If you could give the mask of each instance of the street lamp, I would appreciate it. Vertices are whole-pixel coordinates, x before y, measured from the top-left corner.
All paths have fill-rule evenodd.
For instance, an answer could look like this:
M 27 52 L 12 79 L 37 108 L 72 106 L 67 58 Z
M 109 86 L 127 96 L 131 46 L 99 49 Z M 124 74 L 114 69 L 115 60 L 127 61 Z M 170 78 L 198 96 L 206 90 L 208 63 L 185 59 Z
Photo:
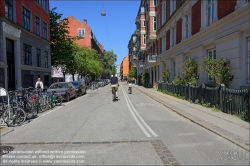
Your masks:
M 106 11 L 105 13 L 103 5 L 102 3 L 103 11 L 101 12 L 101 16 L 106 16 Z

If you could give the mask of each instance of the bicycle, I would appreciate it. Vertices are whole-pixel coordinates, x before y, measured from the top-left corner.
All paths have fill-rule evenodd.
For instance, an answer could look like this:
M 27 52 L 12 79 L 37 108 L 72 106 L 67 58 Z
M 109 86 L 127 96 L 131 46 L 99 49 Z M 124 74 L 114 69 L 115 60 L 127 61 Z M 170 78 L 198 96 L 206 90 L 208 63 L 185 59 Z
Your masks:
M 118 85 L 111 85 L 112 91 L 112 97 L 113 101 L 116 101 L 117 95 L 116 97 L 116 93 L 117 89 L 116 89 Z
M 132 94 L 132 84 L 128 84 L 128 90 L 129 94 Z
M 15 91 L 13 96 L 11 97 L 13 98 L 9 98 L 9 94 L 7 92 L 4 88 L 0 88 L 0 96 L 7 96 L 7 106 L 6 108 L 2 107 L 3 111 L 4 111 L 2 117 L 2 118 L 9 128 L 10 126 L 19 126 L 23 124 L 25 122 L 26 118 L 26 113 L 20 106 L 19 108 L 18 101 L 18 93 L 19 92 Z M 10 93 L 14 93 L 12 92 L 11 92 Z

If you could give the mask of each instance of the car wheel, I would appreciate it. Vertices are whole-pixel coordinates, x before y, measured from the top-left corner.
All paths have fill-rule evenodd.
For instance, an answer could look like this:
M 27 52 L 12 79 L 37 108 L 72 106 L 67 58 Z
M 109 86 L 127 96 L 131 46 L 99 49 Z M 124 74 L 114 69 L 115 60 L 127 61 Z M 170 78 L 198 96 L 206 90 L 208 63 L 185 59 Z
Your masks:
M 69 102 L 70 100 L 70 96 L 71 95 L 67 94 L 66 101 Z

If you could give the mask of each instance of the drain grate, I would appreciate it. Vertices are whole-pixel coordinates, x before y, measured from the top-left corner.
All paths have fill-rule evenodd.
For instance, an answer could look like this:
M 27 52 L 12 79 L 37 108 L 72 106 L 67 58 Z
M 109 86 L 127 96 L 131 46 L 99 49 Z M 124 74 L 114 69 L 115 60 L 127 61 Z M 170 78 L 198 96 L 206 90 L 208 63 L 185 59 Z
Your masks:
M 12 151 L 14 150 L 14 148 L 10 146 L 0 146 L 0 156 L 7 154 Z

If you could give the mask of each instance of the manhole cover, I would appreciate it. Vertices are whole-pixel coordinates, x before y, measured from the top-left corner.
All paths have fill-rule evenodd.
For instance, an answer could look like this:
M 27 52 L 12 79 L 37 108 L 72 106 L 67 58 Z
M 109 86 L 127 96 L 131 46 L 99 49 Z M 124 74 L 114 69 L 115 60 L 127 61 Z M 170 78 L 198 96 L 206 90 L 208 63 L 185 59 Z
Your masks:
M 13 151 L 14 148 L 10 146 L 0 146 L 0 156 L 7 154 L 12 151 Z

